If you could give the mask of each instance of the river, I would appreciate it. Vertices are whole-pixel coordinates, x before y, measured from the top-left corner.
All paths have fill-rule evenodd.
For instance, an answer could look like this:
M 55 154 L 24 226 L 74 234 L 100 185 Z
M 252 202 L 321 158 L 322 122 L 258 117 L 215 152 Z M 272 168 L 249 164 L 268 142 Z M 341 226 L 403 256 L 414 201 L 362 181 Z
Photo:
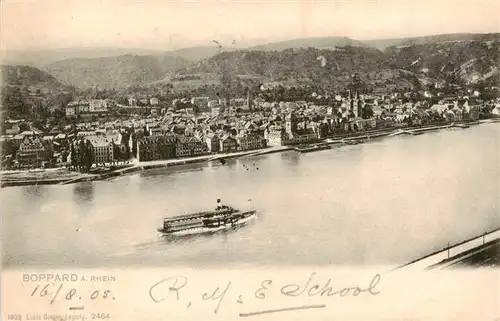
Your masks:
M 229 161 L 225 164 L 198 164 L 152 170 L 110 180 L 67 185 L 10 187 L 1 189 L 3 268 L 40 267 L 77 267 L 167 266 L 178 265 L 221 267 L 230 264 L 268 265 L 383 264 L 398 265 L 499 226 L 500 124 L 484 124 L 464 129 L 450 129 L 426 133 L 418 136 L 399 136 L 371 141 L 361 145 L 335 147 L 329 150 L 306 154 L 288 152 Z M 168 242 L 157 233 L 163 217 L 214 208 L 217 197 L 234 207 L 259 209 L 259 218 L 250 225 L 235 231 Z

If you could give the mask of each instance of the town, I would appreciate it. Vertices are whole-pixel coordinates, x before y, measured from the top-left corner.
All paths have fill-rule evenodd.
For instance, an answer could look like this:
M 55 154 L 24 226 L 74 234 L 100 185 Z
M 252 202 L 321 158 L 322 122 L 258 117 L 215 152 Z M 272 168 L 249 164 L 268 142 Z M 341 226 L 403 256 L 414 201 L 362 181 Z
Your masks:
M 500 98 L 482 99 L 480 91 L 469 89 L 460 94 L 444 94 L 437 89 L 432 92 L 361 93 L 354 87 L 339 93 L 312 93 L 301 100 L 273 101 L 283 89 L 262 86 L 256 90 L 248 89 L 246 97 L 217 99 L 205 96 L 177 98 L 170 101 L 147 95 L 135 94 L 120 100 L 80 97 L 67 103 L 63 110 L 64 123 L 53 126 L 36 125 L 33 121 L 22 119 L 5 119 L 1 138 L 2 170 L 28 170 L 65 167 L 73 171 L 87 173 L 114 165 L 210 155 L 262 149 L 268 147 L 310 144 L 336 137 L 344 137 L 366 132 L 460 122 L 472 121 L 499 116 Z

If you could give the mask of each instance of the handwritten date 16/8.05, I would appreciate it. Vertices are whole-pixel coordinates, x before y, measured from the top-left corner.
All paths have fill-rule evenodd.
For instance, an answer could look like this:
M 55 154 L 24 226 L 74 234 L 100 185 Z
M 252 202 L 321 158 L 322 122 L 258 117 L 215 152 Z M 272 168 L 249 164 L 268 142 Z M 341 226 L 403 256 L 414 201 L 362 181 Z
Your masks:
M 45 284 L 40 284 L 35 287 L 31 293 L 31 297 L 47 298 L 50 304 L 54 304 L 55 300 L 61 299 L 69 301 L 82 300 L 88 300 L 92 301 L 103 300 L 115 300 L 115 298 L 111 291 L 107 289 L 93 289 L 89 291 L 82 290 L 78 290 L 74 288 L 66 288 L 64 283 L 59 284 L 51 283 Z
M 341 297 L 365 295 L 376 295 L 380 293 L 377 287 L 380 282 L 381 278 L 380 274 L 376 274 L 366 287 L 333 287 L 331 278 L 324 282 L 317 282 L 313 280 L 317 273 L 312 273 L 306 282 L 298 283 L 292 283 L 279 285 L 274 283 L 271 279 L 264 280 L 257 285 L 256 289 L 249 294 L 249 298 L 254 298 L 260 300 L 266 299 L 271 291 L 277 291 L 278 295 L 289 297 L 330 297 L 334 296 Z M 150 287 L 149 294 L 150 298 L 157 304 L 166 300 L 186 304 L 182 302 L 188 302 L 186 307 L 190 307 L 192 301 L 182 295 L 183 291 L 188 284 L 188 280 L 185 276 L 179 275 L 163 279 Z M 223 301 L 228 299 L 232 284 L 230 281 L 221 286 L 217 286 L 212 290 L 202 293 L 199 298 L 203 301 L 212 301 L 217 304 L 213 313 L 217 313 Z M 236 294 L 233 298 L 237 304 L 244 304 L 244 296 L 241 294 Z

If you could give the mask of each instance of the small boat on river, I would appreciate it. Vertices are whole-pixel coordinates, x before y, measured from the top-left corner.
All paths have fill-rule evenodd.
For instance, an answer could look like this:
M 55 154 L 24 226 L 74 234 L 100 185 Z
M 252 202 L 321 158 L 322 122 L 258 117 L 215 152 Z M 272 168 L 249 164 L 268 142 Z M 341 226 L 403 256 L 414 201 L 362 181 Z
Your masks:
M 163 227 L 157 230 L 166 235 L 180 236 L 210 233 L 229 229 L 245 225 L 247 223 L 255 218 L 257 213 L 255 210 L 242 211 L 229 206 L 223 205 L 220 203 L 220 199 L 218 199 L 216 208 L 214 210 L 194 213 L 190 214 L 164 218 Z
M 365 142 L 363 139 L 351 139 L 347 140 L 344 140 L 344 143 L 347 145 L 356 145 L 361 144 Z
M 307 146 L 303 146 L 295 147 L 294 150 L 301 153 L 305 153 L 323 150 L 332 149 L 330 148 L 332 147 L 327 144 L 316 144 L 318 145 Z

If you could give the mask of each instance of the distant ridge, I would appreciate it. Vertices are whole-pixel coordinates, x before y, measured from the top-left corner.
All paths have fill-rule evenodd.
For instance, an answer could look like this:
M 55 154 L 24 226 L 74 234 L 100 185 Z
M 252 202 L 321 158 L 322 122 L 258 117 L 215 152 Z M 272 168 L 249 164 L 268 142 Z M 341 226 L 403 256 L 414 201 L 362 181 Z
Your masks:
M 168 51 L 157 49 L 125 48 L 97 48 L 67 48 L 40 50 L 1 51 L 2 64 L 21 65 L 28 65 L 34 67 L 41 68 L 61 60 L 87 58 L 101 58 L 121 56 L 129 54 L 134 55 L 172 56 L 191 61 L 199 61 L 214 56 L 220 51 L 218 46 L 214 43 L 213 45 L 189 47 Z M 493 40 L 498 39 L 500 33 L 486 33 L 482 34 L 466 33 L 457 33 L 455 34 L 447 34 L 416 37 L 410 37 L 368 40 L 357 40 L 347 37 L 323 37 L 301 38 L 261 44 L 253 46 L 241 47 L 223 46 L 222 51 L 232 51 L 245 49 L 255 51 L 281 51 L 287 49 L 311 48 L 324 49 L 333 49 L 337 47 L 351 46 L 356 47 L 371 47 L 380 50 L 384 50 L 389 47 L 394 46 L 434 43 L 449 41 L 482 40 Z
M 185 48 L 167 52 L 166 54 L 179 57 L 184 59 L 193 61 L 197 61 L 208 58 L 215 55 L 221 51 L 218 46 L 214 45 L 212 46 L 201 46 Z M 238 50 L 235 48 L 225 48 L 224 46 L 223 51 L 229 51 Z
M 248 50 L 267 51 L 280 51 L 292 48 L 307 48 L 311 47 L 321 49 L 329 49 L 337 47 L 351 46 L 358 47 L 368 47 L 369 45 L 361 41 L 359 41 L 346 37 L 318 37 L 314 38 L 303 38 L 295 39 L 284 41 L 271 43 L 248 47 Z
M 149 55 L 161 53 L 160 51 L 136 48 L 99 48 L 62 48 L 54 49 L 32 50 L 25 50 L 3 51 L 1 53 L 3 64 L 11 64 L 26 65 L 34 67 L 41 68 L 52 63 L 63 60 L 81 58 L 97 58 L 119 56 L 128 54 Z
M 498 40 L 500 36 L 500 33 L 486 33 L 482 34 L 466 33 L 458 33 L 454 34 L 445 34 L 435 35 L 416 37 L 394 38 L 375 40 L 363 40 L 364 43 L 372 47 L 376 48 L 380 50 L 384 50 L 389 47 L 397 46 L 418 45 L 428 44 L 452 41 L 479 41 Z

